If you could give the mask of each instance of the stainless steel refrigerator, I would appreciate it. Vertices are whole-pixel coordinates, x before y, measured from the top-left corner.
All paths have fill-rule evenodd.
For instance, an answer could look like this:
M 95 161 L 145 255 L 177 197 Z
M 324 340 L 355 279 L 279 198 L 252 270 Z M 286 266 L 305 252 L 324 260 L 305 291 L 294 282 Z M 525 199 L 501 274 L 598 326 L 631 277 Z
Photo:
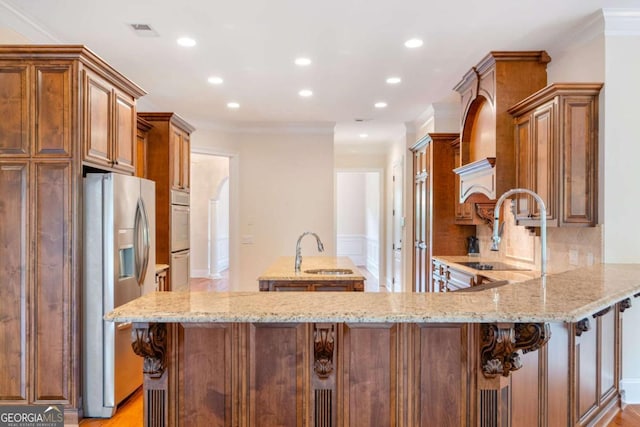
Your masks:
M 155 182 L 121 174 L 106 173 L 102 174 L 87 174 L 84 180 L 84 217 L 83 330 L 83 377 L 84 415 L 90 417 L 111 417 L 119 403 L 137 389 L 142 383 L 142 358 L 134 354 L 131 345 L 131 324 L 107 322 L 103 320 L 104 314 L 119 306 L 155 289 Z

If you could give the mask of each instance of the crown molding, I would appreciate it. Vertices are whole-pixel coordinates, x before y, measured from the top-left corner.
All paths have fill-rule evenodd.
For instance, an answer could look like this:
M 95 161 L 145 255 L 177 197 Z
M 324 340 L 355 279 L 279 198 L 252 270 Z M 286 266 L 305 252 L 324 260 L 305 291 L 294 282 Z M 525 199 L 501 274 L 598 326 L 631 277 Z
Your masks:
M 601 10 L 604 18 L 604 32 L 605 36 L 640 36 L 640 8 L 607 8 Z
M 0 0 L 0 25 L 4 25 L 25 37 L 33 43 L 47 43 L 62 44 L 63 41 L 52 33 L 43 25 L 39 23 L 32 18 L 26 15 L 16 8 L 8 4 L 4 1 Z

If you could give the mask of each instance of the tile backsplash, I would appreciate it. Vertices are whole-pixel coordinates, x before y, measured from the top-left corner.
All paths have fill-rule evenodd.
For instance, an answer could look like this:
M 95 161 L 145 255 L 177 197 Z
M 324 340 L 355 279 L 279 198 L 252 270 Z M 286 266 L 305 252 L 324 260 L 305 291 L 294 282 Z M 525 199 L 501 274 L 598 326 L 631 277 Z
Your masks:
M 547 273 L 557 273 L 602 262 L 602 226 L 594 227 L 547 227 Z M 540 237 L 535 235 L 534 231 L 530 231 L 522 226 L 516 226 L 512 210 L 505 207 L 505 223 L 503 232 L 501 237 L 500 250 L 496 252 L 490 250 L 491 244 L 492 231 L 488 225 L 476 225 L 476 235 L 479 239 L 481 256 L 506 262 L 513 261 L 525 264 L 529 264 L 536 269 L 540 270 Z

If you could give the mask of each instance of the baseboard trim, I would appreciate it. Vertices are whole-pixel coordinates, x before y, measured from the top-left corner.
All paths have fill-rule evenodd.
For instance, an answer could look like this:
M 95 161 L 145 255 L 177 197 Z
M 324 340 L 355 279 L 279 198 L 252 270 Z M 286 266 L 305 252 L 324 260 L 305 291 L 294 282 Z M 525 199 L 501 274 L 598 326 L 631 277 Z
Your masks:
M 208 278 L 210 277 L 209 270 L 207 269 L 192 269 L 191 272 L 191 277 L 198 278 Z
M 623 400 L 625 404 L 640 404 L 640 378 L 629 378 L 627 379 L 622 379 L 620 383 L 620 387 L 623 391 Z

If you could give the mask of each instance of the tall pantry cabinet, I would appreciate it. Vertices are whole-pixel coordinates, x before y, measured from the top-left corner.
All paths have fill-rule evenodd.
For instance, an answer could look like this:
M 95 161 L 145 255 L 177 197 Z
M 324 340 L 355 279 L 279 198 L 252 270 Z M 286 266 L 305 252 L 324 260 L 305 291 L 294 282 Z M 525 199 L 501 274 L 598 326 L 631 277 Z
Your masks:
M 455 194 L 456 176 L 453 171 L 456 166 L 456 157 L 455 152 L 458 145 L 458 134 L 450 133 L 431 133 L 423 137 L 410 148 L 413 154 L 414 188 L 413 202 L 414 206 L 414 251 L 413 292 L 439 292 L 432 282 L 432 255 L 463 255 L 467 253 L 466 238 L 475 234 L 475 226 L 456 224 L 456 204 Z
M 62 404 L 65 408 L 65 423 L 75 423 L 81 415 L 80 348 L 82 258 L 82 175 L 84 166 L 123 173 L 133 173 L 130 147 L 134 147 L 136 99 L 145 93 L 84 46 L 14 46 L 0 46 L 0 195 L 0 358 L 0 404 Z

